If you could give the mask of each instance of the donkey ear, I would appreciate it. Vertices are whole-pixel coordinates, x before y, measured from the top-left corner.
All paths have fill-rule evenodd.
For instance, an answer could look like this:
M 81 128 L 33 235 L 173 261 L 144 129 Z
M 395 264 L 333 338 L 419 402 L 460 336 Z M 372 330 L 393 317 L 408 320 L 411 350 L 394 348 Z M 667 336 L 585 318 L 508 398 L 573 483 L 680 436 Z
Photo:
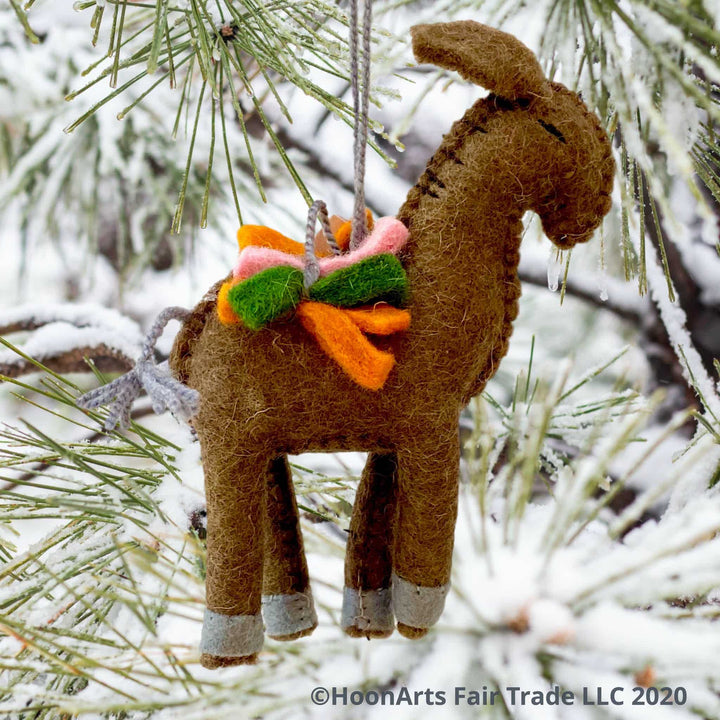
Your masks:
M 464 79 L 486 88 L 497 95 L 509 100 L 550 95 L 550 89 L 542 70 L 533 52 L 511 35 L 474 21 L 469 20 L 444 23 L 417 25 L 411 28 L 413 51 L 418 62 L 429 63 L 448 69 L 458 71 Z

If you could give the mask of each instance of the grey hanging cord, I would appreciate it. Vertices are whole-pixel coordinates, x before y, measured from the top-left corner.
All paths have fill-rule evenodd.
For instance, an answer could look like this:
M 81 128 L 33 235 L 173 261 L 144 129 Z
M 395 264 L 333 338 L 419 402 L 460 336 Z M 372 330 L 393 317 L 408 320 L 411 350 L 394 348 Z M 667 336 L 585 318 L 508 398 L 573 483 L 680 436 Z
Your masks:
M 355 119 L 353 145 L 354 167 L 354 205 L 349 246 L 351 250 L 357 249 L 367 233 L 364 186 L 366 148 L 368 129 L 368 114 L 370 87 L 370 56 L 372 17 L 372 0 L 365 0 L 362 36 L 363 41 L 362 56 L 362 95 L 359 86 L 358 39 L 358 0 L 350 0 L 349 38 L 350 42 L 350 71 Z M 311 206 L 308 212 L 305 247 L 304 287 L 307 291 L 320 276 L 320 267 L 315 251 L 315 231 L 316 219 L 320 220 L 328 243 L 334 254 L 339 255 L 341 252 L 330 229 L 326 204 L 321 200 L 316 200 Z
M 315 250 L 315 230 L 316 222 L 319 218 L 329 246 L 335 255 L 339 255 L 341 251 L 335 239 L 330 227 L 327 209 L 325 202 L 321 200 L 316 200 L 309 209 L 307 218 L 305 246 L 304 286 L 307 291 L 320 276 L 320 269 Z
M 112 431 L 117 425 L 121 429 L 126 429 L 129 425 L 132 404 L 144 389 L 150 398 L 154 412 L 159 414 L 168 409 L 177 418 L 187 421 L 197 412 L 199 405 L 199 393 L 170 376 L 166 363 L 156 366 L 154 358 L 155 345 L 167 324 L 174 319 L 183 322 L 190 316 L 191 311 L 180 307 L 167 307 L 159 314 L 145 338 L 140 356 L 132 370 L 104 386 L 88 392 L 77 399 L 76 404 L 83 409 L 91 409 L 110 403 L 110 411 L 104 426 L 107 431 Z
M 359 80 L 358 45 L 357 33 L 358 29 L 358 0 L 350 0 L 350 69 L 354 111 L 355 115 L 353 152 L 354 158 L 354 206 L 350 244 L 350 250 L 356 249 L 367 234 L 364 185 L 366 148 L 369 120 L 368 116 L 370 87 L 370 59 L 372 16 L 372 0 L 364 0 L 364 8 L 362 38 L 363 42 L 362 53 L 362 96 L 358 84 Z

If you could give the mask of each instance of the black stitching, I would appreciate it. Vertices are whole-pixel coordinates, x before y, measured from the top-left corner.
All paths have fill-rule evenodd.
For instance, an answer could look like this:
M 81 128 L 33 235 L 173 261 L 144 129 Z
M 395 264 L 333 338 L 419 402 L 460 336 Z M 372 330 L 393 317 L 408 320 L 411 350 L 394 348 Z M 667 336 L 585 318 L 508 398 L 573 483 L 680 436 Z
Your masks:
M 462 160 L 458 157 L 454 150 L 448 150 L 450 149 L 446 150 L 445 149 L 445 153 L 446 157 L 452 160 L 457 164 L 461 164 L 462 165 L 464 164 Z
M 428 168 L 424 171 L 427 177 L 430 182 L 434 182 L 441 188 L 445 188 L 445 183 L 437 176 L 435 172 Z
M 431 189 L 425 185 L 418 183 L 417 186 L 421 193 L 436 198 L 440 196 Z
M 545 122 L 541 119 L 538 119 L 538 121 L 545 130 L 558 139 L 562 143 L 566 144 L 566 140 L 563 134 L 553 125 Z
M 463 117 L 460 122 L 467 127 L 471 131 L 479 132 L 484 134 L 488 134 L 488 130 L 467 117 Z

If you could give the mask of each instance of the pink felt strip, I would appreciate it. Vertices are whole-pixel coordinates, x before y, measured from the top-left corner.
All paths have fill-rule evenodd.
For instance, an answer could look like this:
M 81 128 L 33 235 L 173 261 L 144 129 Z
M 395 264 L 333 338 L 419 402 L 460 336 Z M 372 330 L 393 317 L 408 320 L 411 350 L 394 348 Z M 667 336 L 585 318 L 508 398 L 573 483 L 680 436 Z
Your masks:
M 397 254 L 407 240 L 408 230 L 403 223 L 393 217 L 384 217 L 377 220 L 372 231 L 356 250 L 336 256 L 319 259 L 321 277 L 340 269 L 346 267 L 374 255 L 385 253 Z M 279 265 L 288 265 L 302 270 L 304 266 L 304 257 L 268 248 L 249 246 L 241 251 L 233 271 L 234 278 L 238 280 L 246 279 L 266 269 Z

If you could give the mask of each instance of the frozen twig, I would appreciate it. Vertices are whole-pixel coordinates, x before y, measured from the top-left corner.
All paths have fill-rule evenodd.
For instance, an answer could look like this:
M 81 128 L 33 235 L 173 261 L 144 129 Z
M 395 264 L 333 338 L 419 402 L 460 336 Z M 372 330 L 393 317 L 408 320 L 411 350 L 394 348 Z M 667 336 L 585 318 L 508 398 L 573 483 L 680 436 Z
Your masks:
M 76 328 L 111 328 L 121 335 L 130 338 L 141 335 L 137 323 L 113 309 L 91 304 L 61 303 L 63 304 L 26 304 L 0 310 L 0 335 L 8 335 L 16 332 L 31 331 L 55 323 L 66 323 Z
M 10 378 L 15 378 L 41 371 L 40 364 L 52 372 L 63 374 L 88 371 L 88 366 L 86 358 L 92 359 L 96 367 L 103 372 L 123 372 L 133 367 L 133 359 L 118 349 L 101 343 L 94 346 L 77 347 L 72 350 L 44 355 L 33 354 L 36 363 L 25 357 L 17 356 L 8 361 L 4 361 L 4 354 L 0 358 L 0 375 Z

